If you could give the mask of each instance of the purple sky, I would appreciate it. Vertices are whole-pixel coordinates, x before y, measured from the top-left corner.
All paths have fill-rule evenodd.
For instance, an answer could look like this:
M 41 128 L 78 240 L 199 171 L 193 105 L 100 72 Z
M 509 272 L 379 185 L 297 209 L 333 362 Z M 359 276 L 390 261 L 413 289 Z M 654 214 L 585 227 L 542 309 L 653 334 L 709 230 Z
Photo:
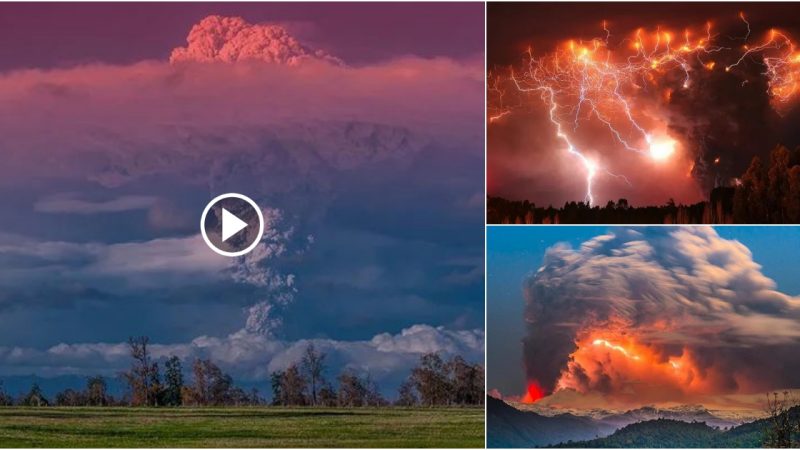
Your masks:
M 87 62 L 128 63 L 144 59 L 166 59 L 173 48 L 185 44 L 185 38 L 192 25 L 211 14 L 241 16 L 250 23 L 275 22 L 287 24 L 291 32 L 302 41 L 336 55 L 351 64 L 361 64 L 412 54 L 423 57 L 442 56 L 461 58 L 482 54 L 483 48 L 483 3 L 451 4 L 433 3 L 380 4 L 348 3 L 325 4 L 315 3 L 230 3 L 46 4 L 0 4 L 0 70 L 20 68 L 61 66 Z
M 122 356 L 127 336 L 145 335 L 187 361 L 202 356 L 216 361 L 237 380 L 266 390 L 267 374 L 292 362 L 308 338 L 329 354 L 330 377 L 352 363 L 368 372 L 390 396 L 422 353 L 439 350 L 475 361 L 483 360 L 483 124 L 484 120 L 483 5 L 225 4 L 200 4 L 142 4 L 0 5 L 0 196 L 12 202 L 0 216 L 0 376 L 11 393 L 29 389 L 28 374 L 47 377 L 46 393 L 83 383 L 82 376 L 100 371 L 111 377 L 129 362 Z M 207 249 L 197 229 L 199 215 L 209 199 L 225 192 L 242 192 L 255 200 L 269 218 L 268 239 L 246 259 L 228 260 Z M 240 21 L 203 19 L 214 15 L 240 16 L 250 24 L 277 23 L 289 31 L 277 38 L 254 25 L 228 35 Z M 192 57 L 171 64 L 170 54 L 199 22 L 190 46 L 180 55 Z M 209 41 L 226 49 L 208 61 Z M 329 52 L 347 65 L 319 56 Z M 37 254 L 42 246 L 56 251 L 46 256 Z M 50 324 L 45 331 L 30 325 L 44 321 Z

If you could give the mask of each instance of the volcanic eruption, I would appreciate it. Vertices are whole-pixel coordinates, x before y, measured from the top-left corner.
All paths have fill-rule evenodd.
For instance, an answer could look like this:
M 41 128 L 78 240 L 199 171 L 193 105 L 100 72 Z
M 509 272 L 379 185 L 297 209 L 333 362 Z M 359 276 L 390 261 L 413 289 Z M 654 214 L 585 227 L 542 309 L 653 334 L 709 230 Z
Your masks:
M 753 156 L 771 149 L 763 145 L 788 130 L 800 87 L 800 55 L 791 32 L 777 28 L 754 28 L 743 11 L 734 17 L 725 16 L 699 24 L 665 26 L 661 21 L 628 28 L 615 28 L 610 21 L 598 21 L 589 28 L 594 38 L 547 37 L 539 47 L 536 38 L 515 63 L 505 66 L 494 65 L 487 78 L 487 114 L 489 129 L 489 189 L 508 198 L 524 196 L 540 204 L 579 200 L 591 206 L 624 197 L 642 204 L 664 204 L 670 197 L 681 203 L 703 201 L 714 186 L 730 184 L 742 173 Z M 726 166 L 713 162 L 724 152 Z M 529 198 L 529 192 L 539 192 L 539 197 Z M 566 19 L 585 24 L 586 19 Z M 545 179 L 548 186 L 536 184 Z
M 738 242 L 721 238 L 711 226 L 649 229 L 618 229 L 591 239 L 574 248 L 561 244 L 547 250 L 542 266 L 524 282 L 527 332 L 522 344 L 527 383 L 524 402 L 533 402 L 554 392 L 569 390 L 582 394 L 593 393 L 633 406 L 661 402 L 690 402 L 702 396 L 758 393 L 796 385 L 800 362 L 795 358 L 800 341 L 800 299 L 777 291 L 774 281 L 764 275 L 747 248 Z

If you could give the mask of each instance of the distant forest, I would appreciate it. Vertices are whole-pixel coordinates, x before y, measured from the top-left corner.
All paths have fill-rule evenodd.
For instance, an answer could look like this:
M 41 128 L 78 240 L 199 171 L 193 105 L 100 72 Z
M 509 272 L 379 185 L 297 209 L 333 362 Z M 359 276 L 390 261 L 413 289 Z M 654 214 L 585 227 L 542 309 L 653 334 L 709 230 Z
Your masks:
M 754 157 L 745 173 L 730 187 L 716 187 L 710 193 L 709 200 L 689 205 L 677 204 L 671 198 L 665 205 L 637 207 L 630 206 L 627 199 L 622 198 L 615 202 L 610 200 L 605 206 L 596 205 L 591 206 L 583 202 L 568 202 L 562 208 L 540 207 L 528 201 L 517 201 L 496 197 L 487 197 L 487 223 L 494 224 L 734 224 L 800 224 L 800 146 L 791 151 L 780 144 L 771 151 L 768 166 L 758 156 Z
M 767 418 L 725 429 L 710 426 L 703 422 L 686 422 L 669 419 L 660 419 L 630 424 L 607 437 L 575 442 L 571 441 L 551 447 L 554 448 L 796 448 L 800 447 L 800 406 L 789 407 L 790 403 L 780 400 L 775 393 L 774 400 L 768 400 L 769 405 Z
M 317 350 L 312 343 L 307 346 L 301 359 L 290 365 L 285 370 L 272 372 L 265 383 L 271 390 L 271 399 L 267 400 L 255 389 L 247 391 L 235 385 L 231 376 L 225 373 L 211 360 L 197 359 L 192 363 L 190 381 L 185 380 L 181 360 L 176 356 L 169 357 L 163 364 L 163 377 L 160 364 L 150 354 L 148 337 L 129 338 L 131 369 L 118 374 L 128 388 L 123 396 L 116 398 L 108 393 L 106 379 L 101 376 L 88 377 L 84 390 L 65 389 L 50 400 L 35 382 L 28 392 L 15 398 L 4 390 L 0 380 L 0 406 L 92 406 L 96 407 L 109 406 L 162 407 L 249 406 L 267 405 L 276 406 L 367 407 L 391 406 L 437 406 L 480 405 L 484 403 L 484 371 L 481 365 L 468 363 L 459 355 L 444 361 L 436 352 L 423 355 L 399 388 L 396 399 L 390 401 L 382 396 L 377 385 L 371 378 L 346 369 L 337 376 L 335 386 L 326 379 L 326 354 Z
M 658 410 L 652 406 L 602 417 L 576 415 L 567 411 L 551 416 L 545 416 L 532 411 L 519 410 L 500 399 L 487 397 L 487 444 L 489 448 L 800 448 L 800 404 L 788 390 L 782 393 L 774 392 L 766 394 L 765 417 L 742 424 L 719 425 L 718 418 L 701 406 L 703 413 L 684 415 L 673 412 L 672 417 L 639 420 L 620 427 L 617 420 L 622 417 L 634 419 L 645 409 Z

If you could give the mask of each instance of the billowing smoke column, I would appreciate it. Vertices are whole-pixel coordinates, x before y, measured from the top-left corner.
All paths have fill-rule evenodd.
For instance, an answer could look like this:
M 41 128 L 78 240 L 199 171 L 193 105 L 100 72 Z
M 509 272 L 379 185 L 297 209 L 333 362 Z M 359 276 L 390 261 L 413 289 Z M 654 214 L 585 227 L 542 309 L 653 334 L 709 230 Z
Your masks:
M 596 393 L 640 403 L 689 399 L 693 396 L 735 393 L 759 393 L 765 390 L 800 386 L 800 305 L 800 299 L 778 292 L 774 282 L 762 274 L 749 251 L 742 243 L 721 238 L 711 227 L 686 227 L 678 228 L 623 229 L 591 239 L 575 249 L 559 244 L 547 250 L 542 267 L 525 281 L 527 335 L 524 339 L 524 362 L 528 383 L 525 401 L 536 401 L 529 386 L 541 386 L 540 396 L 562 389 Z
M 313 50 L 303 45 L 282 26 L 271 24 L 251 24 L 239 17 L 226 17 L 213 15 L 205 18 L 192 28 L 187 38 L 187 46 L 174 49 L 170 57 L 171 63 L 194 62 L 220 62 L 255 61 L 291 65 L 296 65 L 305 60 L 317 59 L 335 63 L 342 63 L 339 59 L 331 56 L 320 50 Z
M 720 163 L 731 167 L 731 177 L 740 175 L 755 153 L 771 150 L 760 148 L 774 132 L 781 115 L 793 108 L 800 86 L 800 56 L 789 34 L 775 29 L 756 35 L 743 14 L 725 29 L 715 29 L 710 22 L 702 29 L 669 30 L 657 27 L 613 34 L 604 21 L 599 37 L 588 41 L 567 40 L 552 52 L 541 54 L 530 48 L 521 64 L 510 68 L 499 68 L 489 75 L 487 116 L 490 125 L 508 122 L 516 112 L 526 112 L 532 108 L 546 111 L 547 123 L 534 125 L 542 132 L 551 134 L 572 174 L 585 180 L 585 203 L 596 204 L 616 196 L 597 197 L 597 184 L 602 183 L 606 192 L 624 193 L 637 187 L 634 175 L 642 171 L 650 176 L 670 170 L 671 184 L 700 182 L 695 189 L 698 194 L 720 183 L 718 170 L 709 170 Z M 676 196 L 681 201 L 689 200 L 688 187 L 661 196 L 659 203 Z M 646 177 L 638 176 L 639 182 L 647 183 Z

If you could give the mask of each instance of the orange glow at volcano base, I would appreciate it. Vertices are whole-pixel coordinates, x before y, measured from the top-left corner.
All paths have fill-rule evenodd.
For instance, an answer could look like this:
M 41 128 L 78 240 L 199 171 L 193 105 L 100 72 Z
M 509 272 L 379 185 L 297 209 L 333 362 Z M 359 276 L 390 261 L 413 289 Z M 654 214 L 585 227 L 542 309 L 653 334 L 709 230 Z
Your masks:
M 544 391 L 537 381 L 533 380 L 530 380 L 527 385 L 526 393 L 521 400 L 524 403 L 531 404 L 544 397 Z

